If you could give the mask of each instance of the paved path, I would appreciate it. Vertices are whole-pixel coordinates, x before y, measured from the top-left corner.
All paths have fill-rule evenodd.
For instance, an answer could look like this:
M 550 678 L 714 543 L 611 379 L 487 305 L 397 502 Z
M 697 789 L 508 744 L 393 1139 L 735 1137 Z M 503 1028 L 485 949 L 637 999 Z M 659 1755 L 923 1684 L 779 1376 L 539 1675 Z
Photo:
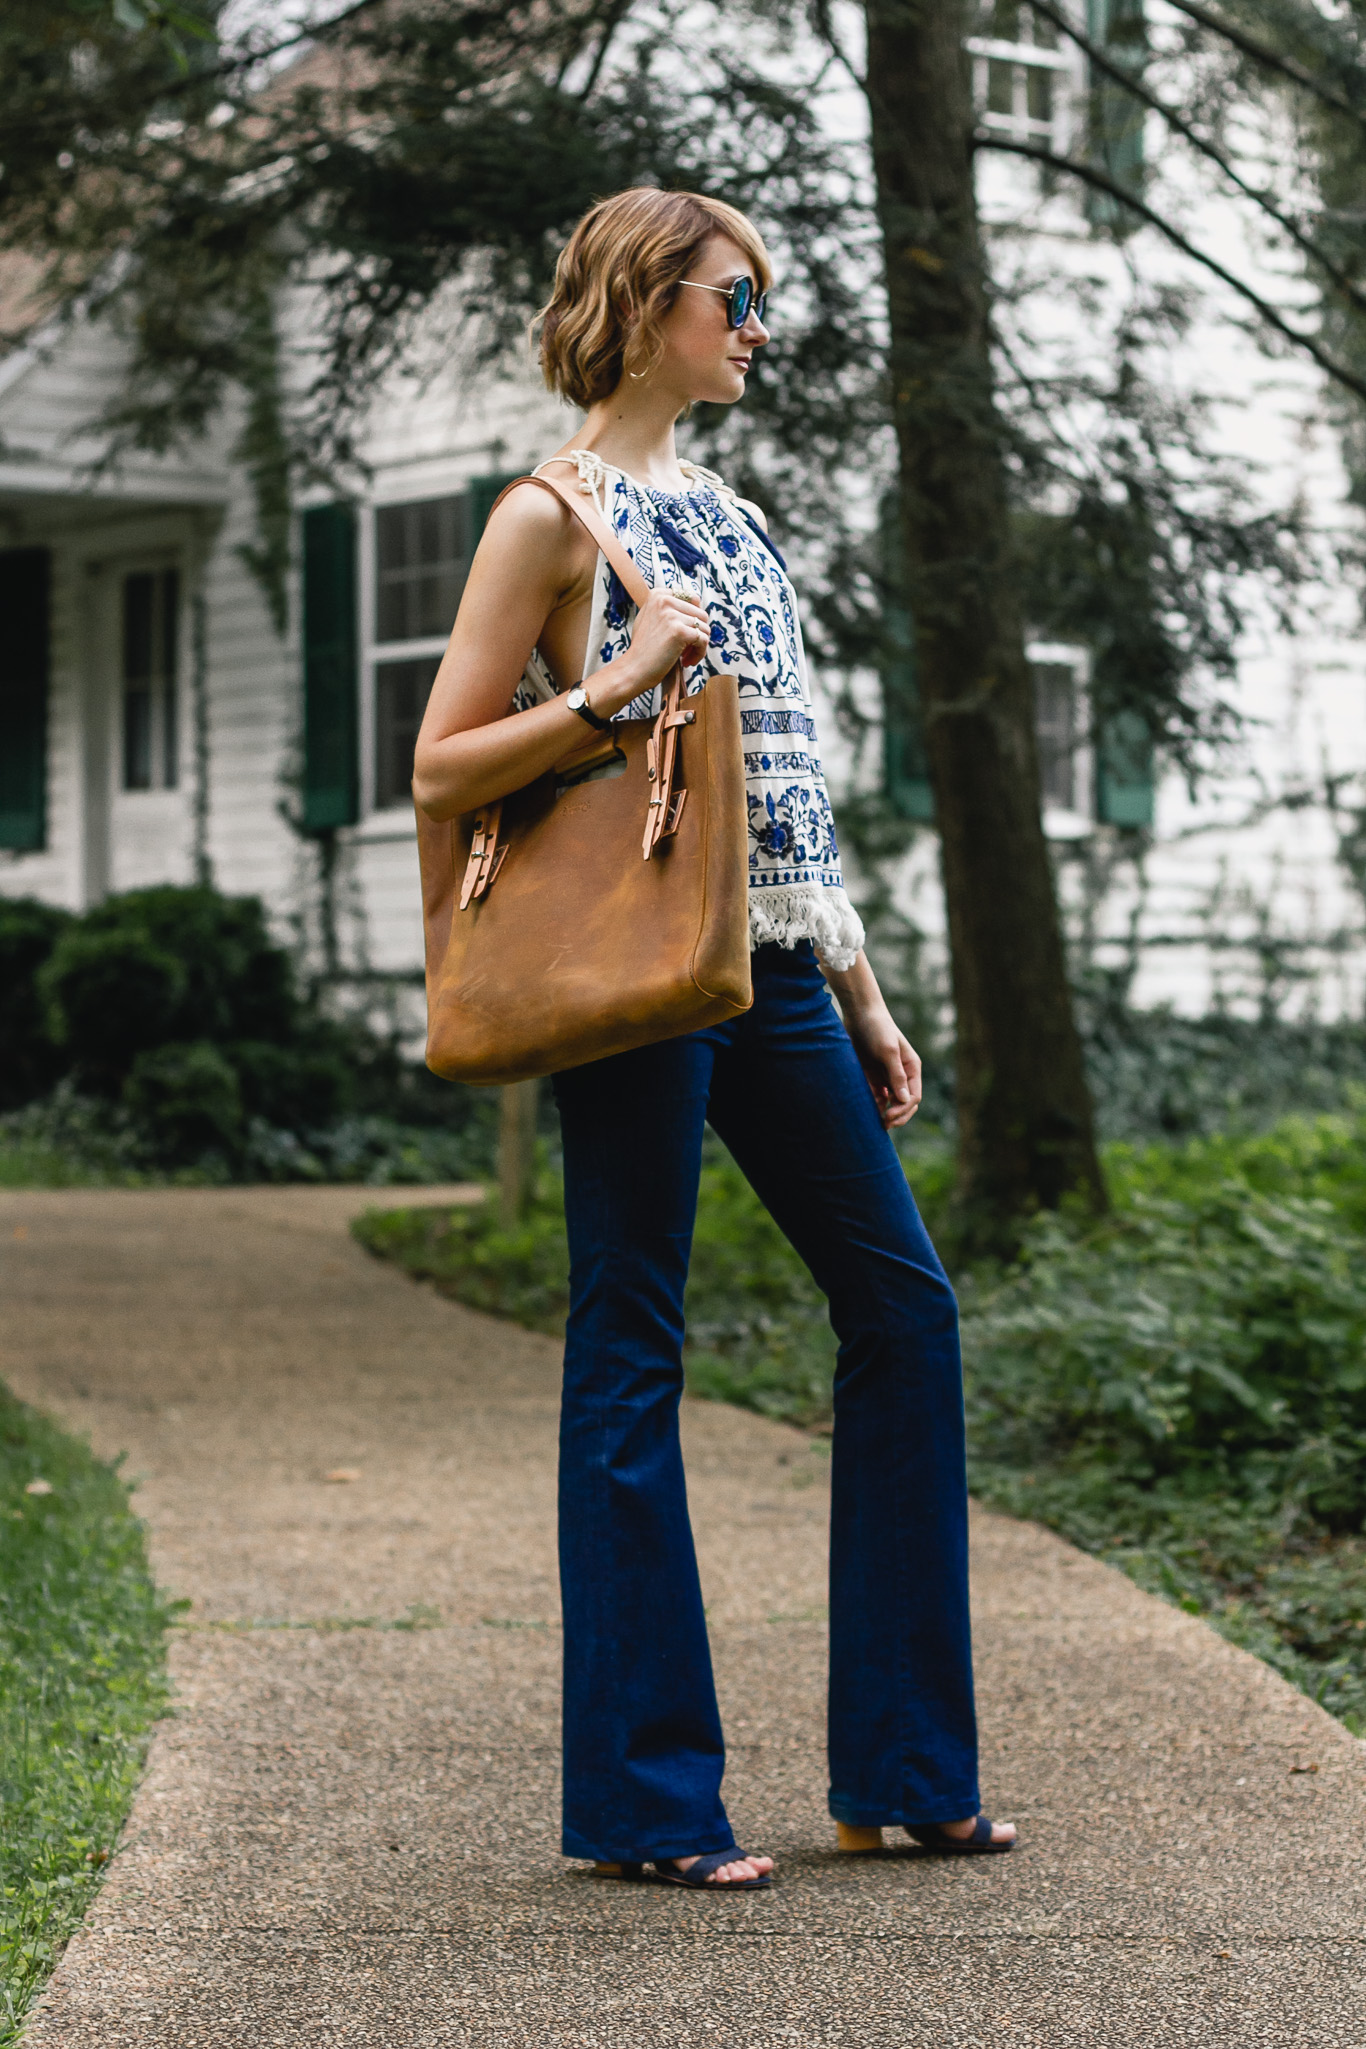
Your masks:
M 181 1708 L 159 1731 L 122 1850 L 87 1925 L 71 1945 L 27 2038 L 27 2049 L 255 2049 L 278 2043 L 497 2049 L 936 2045 L 1366 2045 L 1366 1748 L 1253 1660 L 1041 1531 L 983 1514 L 974 1525 L 985 1788 L 993 1811 L 1019 1820 L 1026 1845 L 1008 1859 L 841 1863 L 821 1807 L 825 1458 L 797 1433 L 720 1406 L 687 1405 L 688 1468 L 731 1750 L 727 1792 L 740 1836 L 780 1857 L 782 1888 L 721 1901 L 596 1881 L 557 1857 L 557 1637 L 552 1514 L 557 1352 L 553 1343 L 460 1310 L 367 1257 L 344 1232 L 363 1192 L 257 1191 L 0 1193 L 4 1376 L 107 1452 L 127 1448 L 163 1583 L 194 1603 L 172 1655 Z

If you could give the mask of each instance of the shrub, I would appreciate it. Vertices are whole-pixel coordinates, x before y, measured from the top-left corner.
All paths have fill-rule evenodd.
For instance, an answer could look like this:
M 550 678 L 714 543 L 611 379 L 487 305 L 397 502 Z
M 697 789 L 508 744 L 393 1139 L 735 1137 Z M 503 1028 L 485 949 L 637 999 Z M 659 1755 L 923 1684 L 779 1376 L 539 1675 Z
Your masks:
M 1366 1267 L 1361 1240 L 1325 1202 L 1261 1196 L 1235 1180 L 1181 1203 L 1138 1195 L 1112 1226 L 1083 1236 L 1054 1216 L 1033 1226 L 1020 1268 L 972 1303 L 964 1322 L 976 1440 L 982 1454 L 1010 1462 L 1100 1462 L 1120 1478 L 1143 1481 L 1183 1476 L 1203 1489 L 1297 1504 L 1327 1529 L 1357 1529 L 1366 1517 Z
M 1219 1012 L 1191 1019 L 1161 1008 L 1145 1012 L 1131 1007 L 1105 977 L 1078 990 L 1078 1016 L 1101 1135 L 1107 1140 L 1182 1139 L 1232 1130 L 1256 1131 L 1297 1112 L 1333 1110 L 1352 1086 L 1366 1086 L 1366 1030 L 1359 1021 L 1320 1022 L 1272 1017 L 1250 1019 Z
M 139 1127 L 145 1147 L 160 1164 L 175 1167 L 202 1163 L 207 1156 L 217 1156 L 229 1171 L 239 1158 L 244 1132 L 242 1093 L 237 1073 L 219 1049 L 206 1041 L 165 1045 L 137 1055 L 123 1088 L 123 1102 Z
M 32 899 L 0 900 L 0 1110 L 11 1108 L 42 1094 L 56 1082 L 65 1062 L 49 1033 L 46 1008 L 37 988 L 37 973 L 72 920 L 69 914 Z
M 86 913 L 81 923 L 88 933 L 135 935 L 177 960 L 182 979 L 177 1002 L 166 1022 L 148 1020 L 154 1035 L 141 1040 L 138 1050 L 169 1041 L 287 1040 L 298 1027 L 300 1005 L 289 955 L 271 939 L 262 903 L 256 898 L 230 897 L 204 886 L 183 888 L 165 885 L 112 896 Z
M 0 907 L 0 966 L 10 962 L 11 978 L 0 989 L 0 1087 L 0 1179 L 8 1185 L 139 1179 L 157 1175 L 396 1182 L 458 1179 L 483 1170 L 491 1156 L 496 1105 L 491 1095 L 444 1084 L 404 1056 L 394 1039 L 360 1021 L 326 1016 L 315 994 L 299 990 L 288 954 L 273 942 L 259 901 L 220 896 L 211 889 L 164 886 L 109 899 L 78 919 L 28 903 Z
M 78 925 L 62 935 L 38 978 L 39 994 L 47 1001 L 52 1039 L 63 1048 L 85 1084 L 100 1093 L 115 1094 L 139 1052 L 175 1037 L 186 987 L 186 976 L 177 958 L 137 929 L 92 930 Z
M 356 1093 L 355 1075 L 345 1056 L 344 1036 L 317 1031 L 301 1044 L 273 1044 L 267 1041 L 234 1041 L 222 1049 L 239 1079 L 242 1099 L 248 1113 L 275 1127 L 298 1135 L 330 1125 L 353 1109 Z

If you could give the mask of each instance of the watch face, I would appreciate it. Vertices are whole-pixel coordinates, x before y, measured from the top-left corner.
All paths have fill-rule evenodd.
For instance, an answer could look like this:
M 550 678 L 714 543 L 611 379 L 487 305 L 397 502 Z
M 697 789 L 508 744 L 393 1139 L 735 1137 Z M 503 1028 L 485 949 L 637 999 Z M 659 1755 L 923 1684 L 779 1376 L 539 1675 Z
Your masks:
M 572 709 L 577 710 L 587 702 L 584 688 L 580 685 L 572 688 L 567 695 L 568 706 Z

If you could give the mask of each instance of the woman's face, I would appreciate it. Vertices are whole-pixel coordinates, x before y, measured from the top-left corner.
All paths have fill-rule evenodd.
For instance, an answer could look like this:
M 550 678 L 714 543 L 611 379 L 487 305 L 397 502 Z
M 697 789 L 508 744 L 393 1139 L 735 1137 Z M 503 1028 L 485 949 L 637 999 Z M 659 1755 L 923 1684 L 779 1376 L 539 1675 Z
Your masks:
M 721 233 L 708 240 L 690 267 L 675 304 L 660 325 L 665 349 L 650 379 L 653 384 L 675 386 L 683 402 L 732 403 L 742 397 L 752 354 L 769 340 L 768 332 L 751 308 L 742 327 L 733 330 L 728 323 L 727 293 L 737 279 L 748 275 L 758 288 L 751 261 L 737 244 Z

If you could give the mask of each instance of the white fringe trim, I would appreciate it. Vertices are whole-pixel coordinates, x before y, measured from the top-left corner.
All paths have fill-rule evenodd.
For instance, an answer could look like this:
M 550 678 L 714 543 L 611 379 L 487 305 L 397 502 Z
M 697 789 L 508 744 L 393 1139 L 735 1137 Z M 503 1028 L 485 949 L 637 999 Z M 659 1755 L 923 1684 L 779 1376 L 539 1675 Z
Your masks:
M 864 928 L 843 888 L 806 884 L 789 886 L 753 887 L 749 893 L 749 928 L 751 949 L 774 943 L 790 949 L 803 940 L 811 940 L 822 963 L 839 973 L 852 967 L 865 942 Z

